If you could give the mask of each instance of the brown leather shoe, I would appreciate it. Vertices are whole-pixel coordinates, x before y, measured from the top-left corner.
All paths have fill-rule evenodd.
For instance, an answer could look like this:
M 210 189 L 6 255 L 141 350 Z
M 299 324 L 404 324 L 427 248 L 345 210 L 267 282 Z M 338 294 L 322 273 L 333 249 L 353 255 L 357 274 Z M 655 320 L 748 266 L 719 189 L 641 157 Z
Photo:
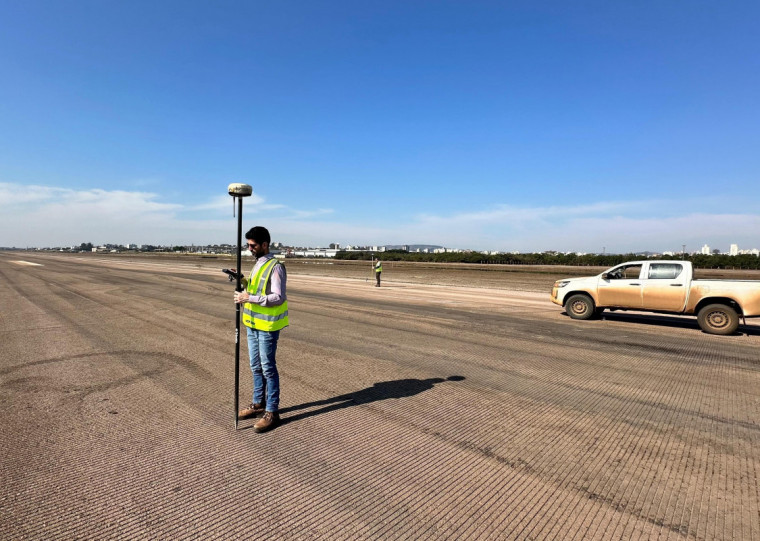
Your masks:
M 242 419 L 250 417 L 255 417 L 261 414 L 265 411 L 263 404 L 252 404 L 243 409 L 239 410 L 238 414 L 238 418 Z
M 261 419 L 254 424 L 254 431 L 258 433 L 266 431 L 275 428 L 279 424 L 280 418 L 278 412 L 272 412 L 266 411 Z

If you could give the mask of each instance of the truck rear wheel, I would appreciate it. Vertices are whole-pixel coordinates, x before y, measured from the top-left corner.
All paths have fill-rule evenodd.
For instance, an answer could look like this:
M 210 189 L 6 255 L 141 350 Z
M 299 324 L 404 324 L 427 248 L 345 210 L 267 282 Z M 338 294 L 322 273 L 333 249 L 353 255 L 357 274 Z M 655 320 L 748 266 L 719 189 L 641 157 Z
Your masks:
M 576 294 L 568 298 L 565 304 L 566 312 L 571 318 L 581 320 L 586 320 L 590 319 L 596 315 L 596 311 L 594 301 L 588 295 L 580 294 Z
M 711 334 L 724 335 L 734 334 L 738 328 L 739 322 L 739 317 L 736 311 L 730 306 L 723 304 L 713 304 L 703 307 L 698 314 L 698 323 L 701 329 L 706 332 Z

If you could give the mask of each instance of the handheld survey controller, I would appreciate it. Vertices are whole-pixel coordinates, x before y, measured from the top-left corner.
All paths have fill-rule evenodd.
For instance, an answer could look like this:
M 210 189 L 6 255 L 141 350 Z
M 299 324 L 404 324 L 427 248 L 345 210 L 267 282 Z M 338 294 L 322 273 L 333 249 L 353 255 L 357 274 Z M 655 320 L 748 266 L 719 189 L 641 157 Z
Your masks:
M 242 273 L 236 272 L 234 270 L 225 268 L 221 271 L 228 275 L 228 278 L 230 282 L 231 282 L 237 279 L 238 280 L 242 280 L 243 276 Z

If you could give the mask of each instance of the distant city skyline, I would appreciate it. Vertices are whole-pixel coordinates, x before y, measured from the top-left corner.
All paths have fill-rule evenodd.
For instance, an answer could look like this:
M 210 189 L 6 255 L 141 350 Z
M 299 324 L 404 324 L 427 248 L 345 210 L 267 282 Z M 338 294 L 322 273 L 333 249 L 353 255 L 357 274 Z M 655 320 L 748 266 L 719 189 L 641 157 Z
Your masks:
M 618 255 L 630 253 L 639 254 L 671 256 L 686 253 L 690 255 L 751 255 L 760 257 L 760 249 L 756 248 L 740 249 L 737 244 L 732 244 L 726 253 L 716 249 L 712 249 L 706 244 L 699 250 L 686 250 L 682 245 L 682 251 L 662 251 L 642 250 L 626 252 L 609 252 L 605 250 L 598 252 L 589 252 L 550 250 L 525 251 L 479 250 L 468 248 L 455 248 L 443 246 L 414 244 L 404 245 L 343 245 L 339 243 L 331 243 L 326 246 L 319 245 L 289 244 L 273 241 L 272 248 L 277 251 L 284 250 L 296 250 L 295 255 L 308 255 L 308 252 L 318 251 L 334 253 L 340 251 L 384 252 L 396 249 L 409 252 L 428 253 L 467 252 L 476 252 L 490 255 L 507 254 L 552 252 L 583 255 L 587 254 Z M 95 244 L 91 243 L 78 243 L 71 245 L 49 246 L 34 247 L 4 246 L 0 245 L 0 249 L 37 250 L 59 250 L 76 251 L 81 250 L 84 245 L 91 244 L 90 248 L 82 251 L 117 251 L 121 250 L 152 251 L 165 251 L 180 247 L 189 252 L 204 253 L 223 253 L 227 251 L 234 251 L 234 245 L 229 243 L 214 243 L 210 244 L 196 243 L 185 244 L 179 243 L 160 244 L 114 243 Z

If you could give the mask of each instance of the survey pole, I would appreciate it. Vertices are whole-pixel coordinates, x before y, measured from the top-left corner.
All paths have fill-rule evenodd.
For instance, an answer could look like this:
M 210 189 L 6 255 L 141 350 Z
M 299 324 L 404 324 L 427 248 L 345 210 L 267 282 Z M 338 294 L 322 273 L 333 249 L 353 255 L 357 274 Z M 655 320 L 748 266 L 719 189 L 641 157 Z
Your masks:
M 237 278 L 236 292 L 242 292 L 242 267 L 241 263 L 242 241 L 242 230 L 243 198 L 252 195 L 252 187 L 246 184 L 234 183 L 228 186 L 228 194 L 233 197 L 233 211 L 234 209 L 234 203 L 237 202 L 237 232 L 236 249 L 237 257 L 236 268 Z M 241 305 L 236 302 L 235 331 L 235 350 L 234 373 L 234 406 L 235 430 L 238 430 L 239 392 L 239 368 L 240 346 L 240 337 Z

